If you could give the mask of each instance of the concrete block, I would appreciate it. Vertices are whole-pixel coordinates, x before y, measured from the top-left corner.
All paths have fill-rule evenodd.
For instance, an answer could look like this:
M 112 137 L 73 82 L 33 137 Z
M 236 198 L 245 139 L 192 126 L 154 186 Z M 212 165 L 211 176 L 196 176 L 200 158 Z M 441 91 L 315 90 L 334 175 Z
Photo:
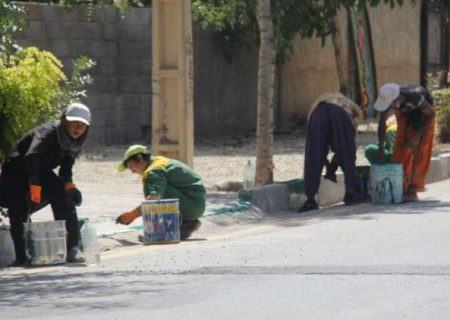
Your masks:
M 117 65 L 115 60 L 113 59 L 104 58 L 104 59 L 99 60 L 97 66 L 95 69 L 100 75 L 111 76 L 116 74 L 117 72 Z M 92 74 L 94 74 L 93 71 Z
M 88 89 L 89 91 L 93 91 L 98 93 L 115 92 L 117 87 L 117 79 L 116 77 L 97 75 L 96 75 L 92 78 L 94 78 L 94 83 L 89 86 Z
M 112 40 L 116 41 L 118 33 L 117 30 L 117 26 L 114 24 L 103 24 L 101 25 L 102 39 L 107 40 Z
M 122 16 L 119 22 L 121 24 L 149 24 L 150 22 L 150 18 L 151 12 L 152 11 L 147 8 L 129 8 Z
M 142 105 L 141 103 L 140 112 L 140 125 L 147 126 L 147 125 L 151 125 L 152 118 L 151 115 L 151 106 L 149 105 Z
M 239 192 L 239 198 L 245 200 L 250 201 L 254 205 L 266 212 L 285 211 L 289 210 L 289 187 L 285 184 L 271 184 L 265 186 L 249 189 L 244 189 Z
M 48 21 L 62 21 L 65 14 L 65 10 L 62 6 L 54 5 L 49 5 L 47 6 L 43 6 L 42 9 L 42 16 L 43 20 Z
M 446 165 L 447 173 L 447 178 L 450 178 L 450 153 L 442 153 L 444 154 L 440 154 L 439 157 L 443 163 L 444 168 Z
M 42 19 L 42 10 L 43 6 L 41 4 L 33 3 L 21 3 L 24 5 L 26 12 L 26 18 L 24 18 L 28 21 L 32 21 L 34 20 L 41 21 Z
M 68 39 L 93 40 L 102 39 L 103 30 L 100 23 L 94 22 L 67 22 L 62 24 L 65 33 L 65 37 Z
M 445 161 L 441 161 L 441 158 L 437 157 L 432 157 L 434 158 L 431 158 L 430 168 L 426 178 L 426 182 L 427 184 L 444 180 L 448 178 L 447 167 L 447 162 Z
M 30 21 L 26 23 L 25 32 L 26 36 L 35 40 L 44 39 L 46 38 L 46 25 L 44 22 L 36 21 Z M 24 34 L 21 35 L 24 36 Z
M 147 43 L 139 42 L 123 41 L 119 41 L 118 48 L 118 54 L 120 58 L 129 59 L 147 59 L 152 56 L 151 55 L 151 46 L 149 42 Z
M 50 51 L 56 56 L 61 59 L 70 55 L 71 51 L 68 41 L 67 41 L 63 39 L 55 39 L 50 42 L 51 44 L 51 49 Z
M 9 266 L 15 259 L 15 252 L 13 242 L 10 233 L 9 228 L 0 227 L 0 268 L 3 268 Z
M 150 94 L 151 90 L 151 80 L 150 76 L 146 77 L 141 76 L 139 77 L 119 77 L 119 91 L 125 93 L 146 94 Z
M 49 39 L 64 39 L 65 37 L 65 31 L 60 22 L 48 22 L 45 24 L 46 34 Z
M 151 28 L 149 24 L 123 24 L 123 23 L 118 25 L 118 40 L 137 42 L 149 42 L 151 38 Z
M 139 70 L 141 71 L 140 75 L 145 76 L 151 76 L 152 72 L 152 64 L 151 57 L 148 58 L 150 59 L 144 59 L 140 60 L 141 69 Z
M 137 76 L 141 74 L 141 70 L 142 68 L 141 64 L 141 60 L 133 59 L 118 59 L 117 61 L 117 65 L 118 73 L 122 76 Z
M 120 17 L 119 10 L 112 6 L 103 6 L 101 7 L 97 7 L 93 15 L 92 19 L 95 21 L 111 24 L 112 23 L 116 23 L 119 21 Z

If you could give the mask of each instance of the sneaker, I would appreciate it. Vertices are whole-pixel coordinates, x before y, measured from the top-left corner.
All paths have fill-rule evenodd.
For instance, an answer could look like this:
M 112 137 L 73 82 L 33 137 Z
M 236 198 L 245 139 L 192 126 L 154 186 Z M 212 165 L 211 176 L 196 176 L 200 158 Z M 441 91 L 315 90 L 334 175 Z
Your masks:
M 200 228 L 201 224 L 200 220 L 196 219 L 197 220 L 184 220 L 180 228 L 180 240 L 185 240 L 191 237 L 192 233 Z
M 299 212 L 304 212 L 312 210 L 316 210 L 319 209 L 319 208 L 315 200 L 307 200 L 300 209 Z
M 68 248 L 67 258 L 68 259 L 66 259 L 68 263 L 81 263 L 85 262 L 85 258 L 82 256 L 81 252 L 78 247 L 73 247 L 69 249 Z
M 418 193 L 412 192 L 414 193 L 409 193 L 403 196 L 403 202 L 414 202 L 419 200 L 417 194 Z

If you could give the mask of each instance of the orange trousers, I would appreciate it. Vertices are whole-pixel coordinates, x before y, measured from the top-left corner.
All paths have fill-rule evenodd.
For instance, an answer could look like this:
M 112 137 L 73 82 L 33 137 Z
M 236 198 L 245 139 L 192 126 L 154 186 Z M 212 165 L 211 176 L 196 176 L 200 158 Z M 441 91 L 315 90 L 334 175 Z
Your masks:
M 414 150 L 406 147 L 407 141 L 416 134 L 416 130 L 407 124 L 407 120 L 401 112 L 397 111 L 395 113 L 397 119 L 398 129 L 393 152 L 392 161 L 396 163 L 403 164 L 404 173 L 403 182 L 403 189 L 404 193 L 408 194 L 424 191 L 426 176 L 429 170 L 431 159 L 435 126 L 435 119 L 433 119 L 427 126 L 421 136 L 418 147 Z

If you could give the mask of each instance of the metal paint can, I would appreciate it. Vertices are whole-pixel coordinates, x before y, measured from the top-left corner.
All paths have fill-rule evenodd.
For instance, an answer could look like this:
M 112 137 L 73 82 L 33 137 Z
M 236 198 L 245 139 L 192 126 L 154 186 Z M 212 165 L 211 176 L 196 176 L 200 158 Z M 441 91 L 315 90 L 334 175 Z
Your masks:
M 162 199 L 160 200 L 145 200 L 141 205 L 144 236 L 144 244 L 159 244 L 178 243 L 180 240 L 180 224 L 179 201 L 178 199 Z

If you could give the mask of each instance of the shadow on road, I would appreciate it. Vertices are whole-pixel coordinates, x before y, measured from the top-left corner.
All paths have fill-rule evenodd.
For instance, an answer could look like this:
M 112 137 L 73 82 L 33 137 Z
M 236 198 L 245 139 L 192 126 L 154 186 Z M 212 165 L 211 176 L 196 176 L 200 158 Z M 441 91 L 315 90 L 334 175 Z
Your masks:
M 79 308 L 88 310 L 118 308 L 129 306 L 120 302 L 125 291 L 128 295 L 136 295 L 137 299 L 142 293 L 146 296 L 157 295 L 165 291 L 167 284 L 145 276 L 145 283 L 142 276 L 145 275 L 139 271 L 113 272 L 61 273 L 62 270 L 52 269 L 52 274 L 46 273 L 10 275 L 0 279 L 0 308 L 21 306 L 32 307 L 37 306 L 49 308 L 50 310 Z M 125 301 L 132 297 L 128 297 Z M 62 305 L 61 301 L 65 301 Z

